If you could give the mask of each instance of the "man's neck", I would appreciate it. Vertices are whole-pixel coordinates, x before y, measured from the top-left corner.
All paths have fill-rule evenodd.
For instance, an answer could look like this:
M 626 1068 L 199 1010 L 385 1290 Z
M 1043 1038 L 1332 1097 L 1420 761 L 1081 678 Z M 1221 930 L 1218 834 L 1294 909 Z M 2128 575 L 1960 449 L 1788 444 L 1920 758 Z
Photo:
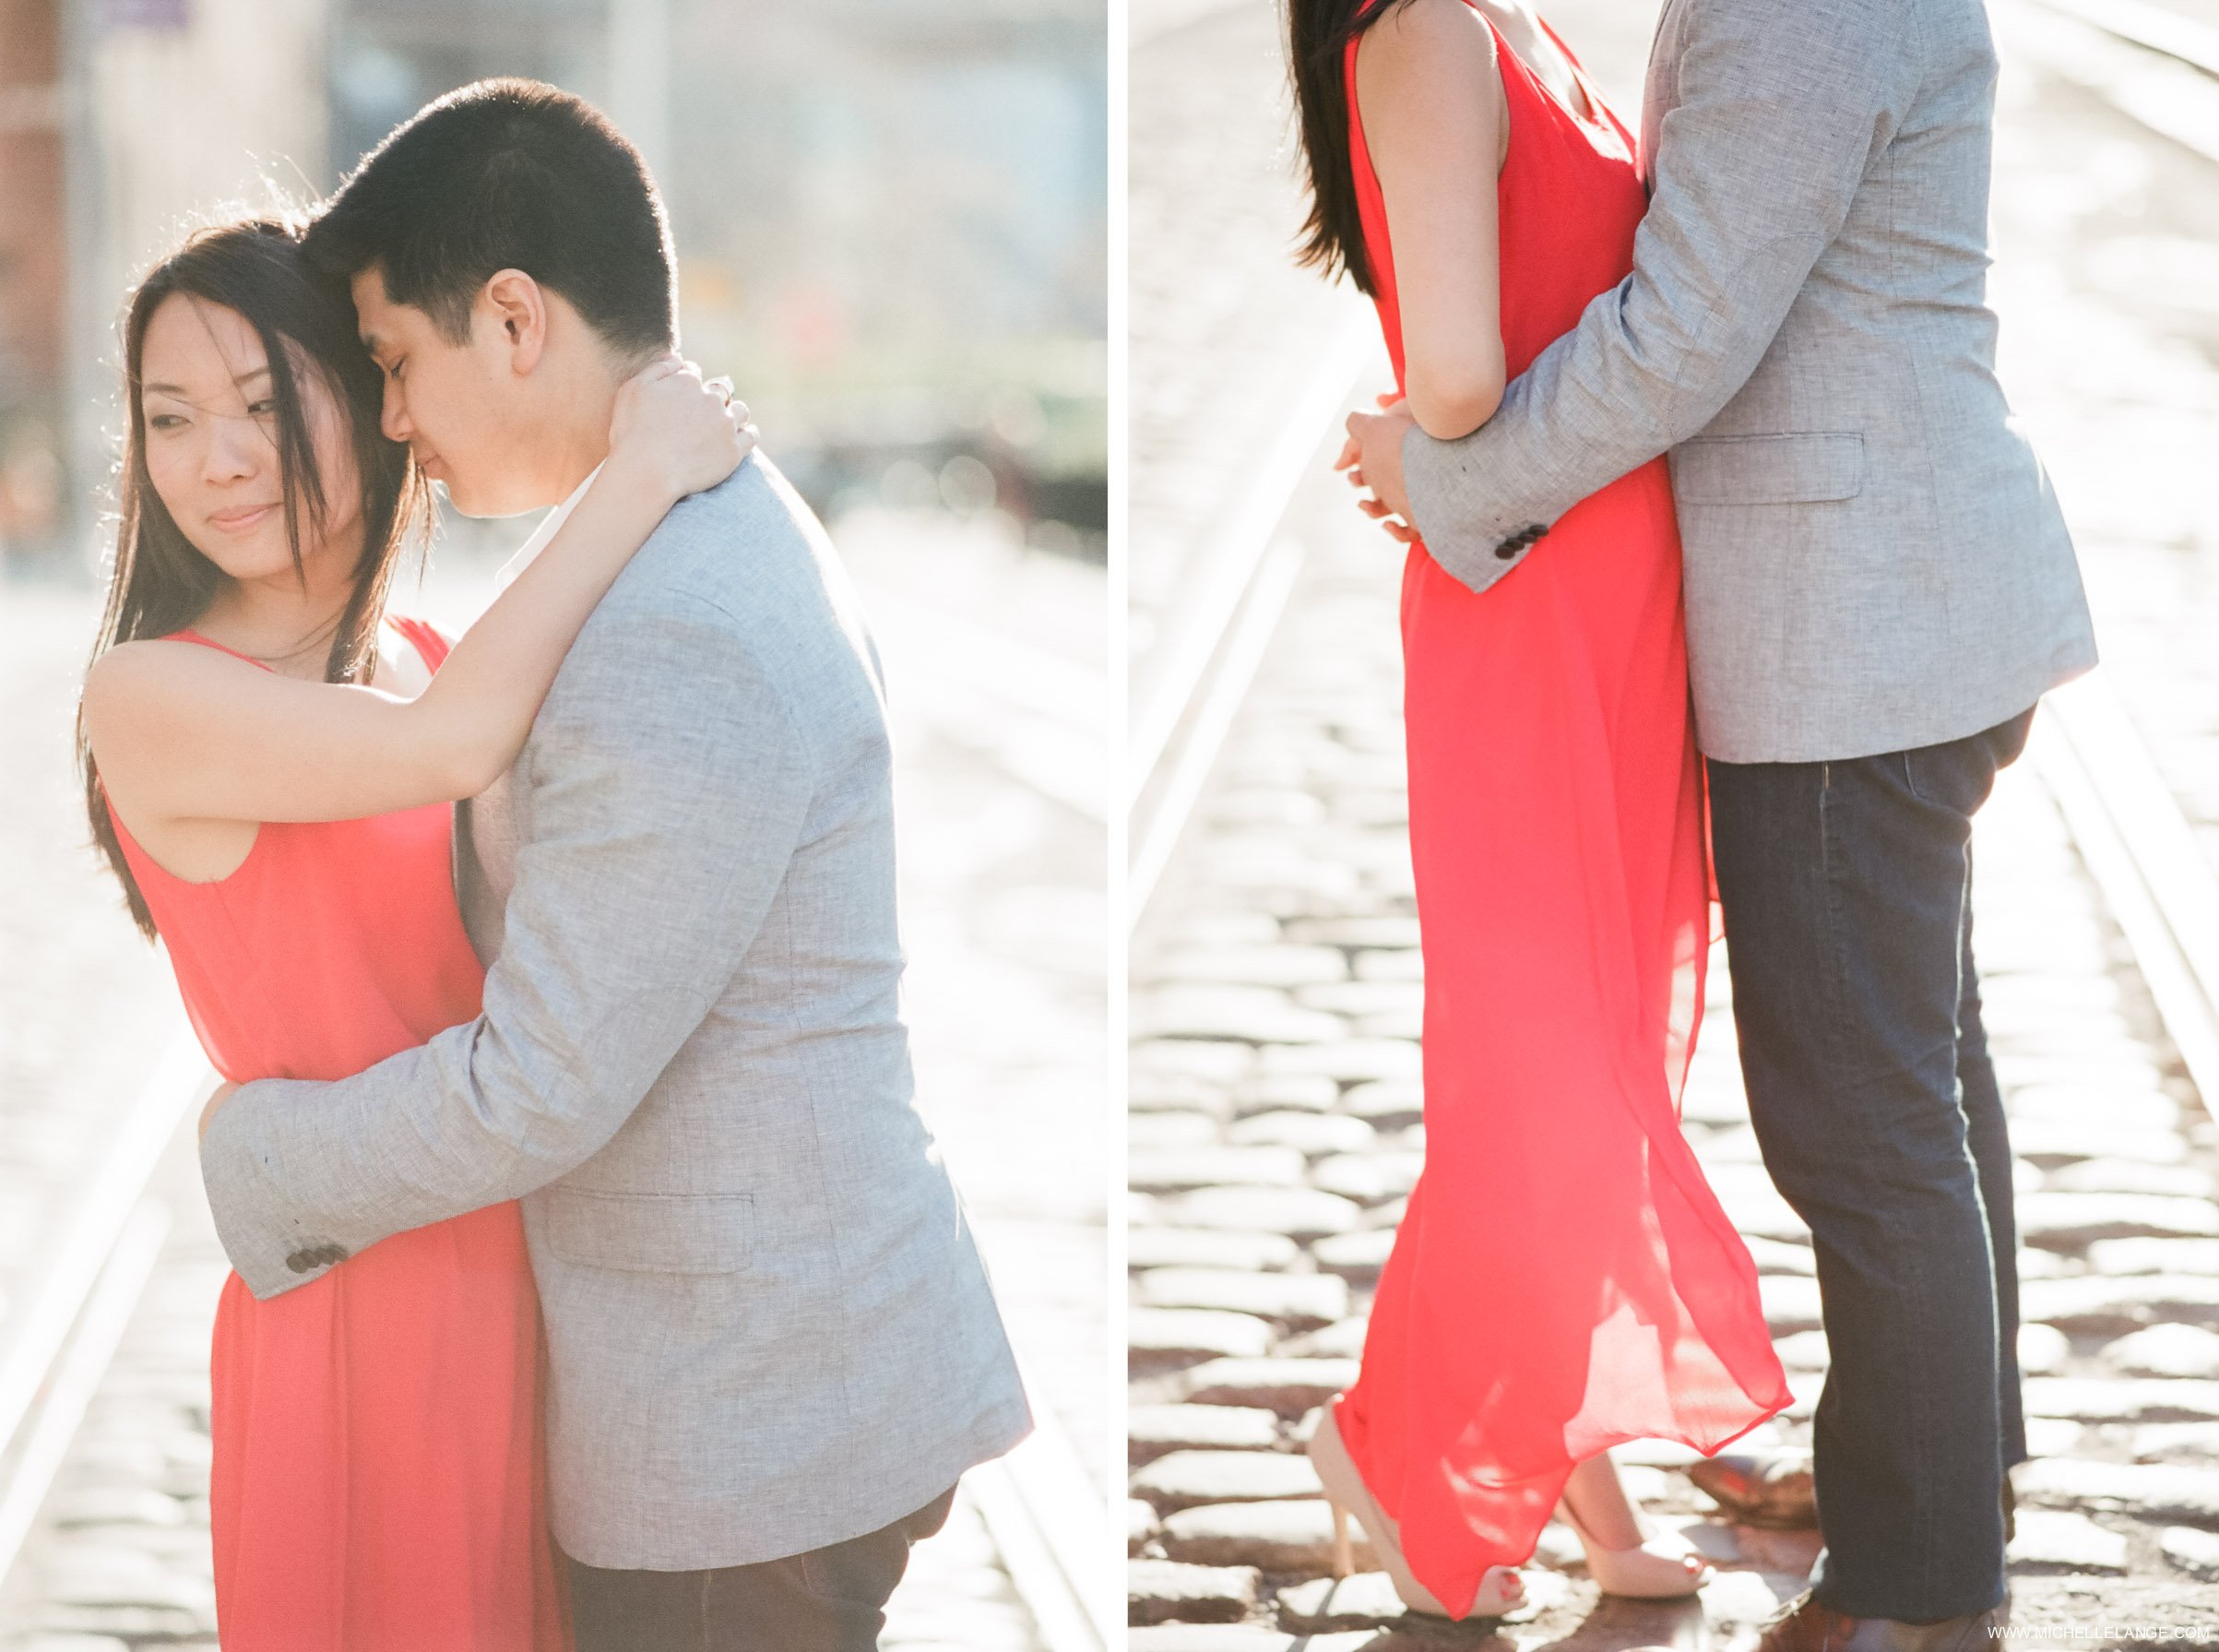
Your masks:
M 540 450 L 547 456 L 543 506 L 552 506 L 564 500 L 609 456 L 611 428 L 618 395 L 629 373 L 597 344 L 588 357 L 549 363 L 545 382 L 540 386 L 539 410 L 547 422 Z
M 606 420 L 603 420 L 597 437 L 581 431 L 561 446 L 559 462 L 552 466 L 549 473 L 550 495 L 544 504 L 552 506 L 570 497 L 607 458 L 610 452 Z

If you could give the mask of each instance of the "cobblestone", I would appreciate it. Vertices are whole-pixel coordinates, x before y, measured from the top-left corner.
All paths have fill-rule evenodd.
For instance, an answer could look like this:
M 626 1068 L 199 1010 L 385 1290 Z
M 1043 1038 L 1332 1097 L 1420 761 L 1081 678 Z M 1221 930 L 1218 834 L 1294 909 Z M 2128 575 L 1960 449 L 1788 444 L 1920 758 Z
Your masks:
M 1185 1507 L 1163 1520 L 1163 1547 L 1170 1558 L 1205 1564 L 1242 1564 L 1274 1572 L 1314 1572 L 1324 1568 L 1332 1549 L 1331 1513 L 1323 1499 L 1222 1503 Z M 1359 1541 L 1359 1553 L 1369 1558 L 1369 1544 Z
M 1143 1562 L 1132 1566 L 1129 1576 L 1129 1602 L 1131 1622 L 1143 1624 L 1175 1619 L 1186 1622 L 1239 1622 L 1256 1605 L 1261 1575 L 1254 1567 L 1209 1567 L 1172 1562 Z
M 1197 1504 L 1264 1501 L 1322 1495 L 1322 1488 L 1307 1457 L 1272 1451 L 1239 1450 L 1207 1451 L 1181 1449 L 1157 1459 L 1132 1478 L 1131 1489 L 1166 1514 Z

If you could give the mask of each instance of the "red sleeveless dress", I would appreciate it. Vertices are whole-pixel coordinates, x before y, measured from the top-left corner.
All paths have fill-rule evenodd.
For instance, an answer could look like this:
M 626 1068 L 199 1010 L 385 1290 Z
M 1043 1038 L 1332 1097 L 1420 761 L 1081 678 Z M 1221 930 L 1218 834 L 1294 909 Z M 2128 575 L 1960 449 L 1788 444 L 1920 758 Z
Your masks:
M 213 1339 L 211 1517 L 220 1634 L 226 1652 L 559 1652 L 570 1645 L 545 1521 L 539 1378 L 540 1312 L 516 1205 L 506 1203 L 381 1241 L 315 1279 L 269 1301 L 256 1301 L 234 1272 L 220 1295 Z M 185 1008 L 212 1064 L 226 1079 L 341 1079 L 479 1014 L 483 972 L 462 926 L 450 873 L 451 805 L 437 804 L 347 822 L 262 824 L 244 863 L 217 882 L 189 883 L 159 868 L 115 819 L 116 835 L 171 957 Z M 392 621 L 435 671 L 447 648 L 429 624 Z M 223 647 L 187 630 L 175 639 Z
M 1574 506 L 1515 570 L 1477 595 L 1413 546 L 1401 588 L 1410 831 L 1424 969 L 1423 1068 L 1426 1163 L 1376 1290 L 1359 1373 L 1335 1416 L 1368 1487 L 1398 1526 L 1411 1571 L 1456 1615 L 1467 1612 L 1489 1566 L 1526 1562 L 1573 1466 L 1616 1443 L 1655 1436 L 1713 1453 L 1791 1402 L 1760 1305 L 1755 1267 L 1679 1129 L 1679 1100 L 1699 1015 L 1708 931 L 1705 837 L 1685 656 L 1678 529 L 1666 462 L 1659 458 Z M 1581 74 L 1598 121 L 1575 115 L 1495 33 L 1511 135 L 1500 187 L 1501 331 L 1513 377 L 1628 274 L 1645 197 L 1632 137 Z M 1388 224 L 1356 103 L 1358 36 L 1346 53 L 1352 166 L 1379 313 L 1399 384 L 1405 372 Z

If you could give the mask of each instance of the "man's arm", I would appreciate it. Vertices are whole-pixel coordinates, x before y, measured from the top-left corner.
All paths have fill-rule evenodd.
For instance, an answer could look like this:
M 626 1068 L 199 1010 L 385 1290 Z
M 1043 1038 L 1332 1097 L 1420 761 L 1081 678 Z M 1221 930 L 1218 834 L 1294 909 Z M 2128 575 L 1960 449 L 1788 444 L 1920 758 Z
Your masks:
M 482 1016 L 338 1083 L 268 1080 L 244 1086 L 217 1112 L 201 1147 L 204 1177 L 224 1249 L 258 1299 L 289 1290 L 377 1239 L 523 1194 L 575 1169 L 614 1135 L 729 984 L 769 909 L 802 829 L 813 782 L 804 744 L 776 686 L 724 619 L 704 601 L 682 616 L 626 614 L 580 639 L 580 671 L 559 678 L 531 746 L 531 838 L 519 848 L 502 955 L 486 981 Z
M 1406 511 L 1436 560 L 1473 590 L 1486 589 L 1572 505 L 1704 428 L 1755 371 L 1818 258 L 1839 232 L 1870 161 L 1889 141 L 1915 89 L 1922 52 L 1914 8 L 1899 0 L 1687 0 L 1689 37 L 1679 67 L 1680 101 L 1662 121 L 1651 205 L 1637 234 L 1632 274 L 1590 303 L 1574 329 L 1553 343 L 1509 388 L 1495 417 L 1470 436 L 1442 443 L 1409 428 L 1399 446 Z

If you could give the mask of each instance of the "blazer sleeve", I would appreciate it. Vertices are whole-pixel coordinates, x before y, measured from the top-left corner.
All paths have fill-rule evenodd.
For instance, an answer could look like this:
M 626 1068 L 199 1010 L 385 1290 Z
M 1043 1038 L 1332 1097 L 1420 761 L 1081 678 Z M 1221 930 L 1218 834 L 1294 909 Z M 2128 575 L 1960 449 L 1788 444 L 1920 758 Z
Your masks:
M 530 832 L 518 850 L 502 954 L 487 978 L 480 1016 L 333 1084 L 271 1079 L 243 1086 L 218 1112 L 201 1149 L 204 1179 L 225 1252 L 254 1294 L 264 1300 L 317 1277 L 325 1266 L 386 1236 L 518 1196 L 567 1173 L 613 1136 L 730 983 L 769 910 L 803 832 L 813 788 L 809 755 L 790 706 L 730 616 L 692 597 L 686 612 L 613 615 L 583 636 L 535 728 L 528 763 Z
M 1649 208 L 1637 232 L 1632 274 L 1589 303 L 1576 327 L 1549 346 L 1509 387 L 1499 411 L 1475 434 L 1443 442 L 1409 430 L 1401 449 L 1412 521 L 1437 562 L 1474 591 L 1488 588 L 1574 504 L 1703 429 L 1754 372 L 1819 257 L 1841 230 L 1857 188 L 1897 129 L 1919 80 L 1916 7 L 1899 0 L 1685 0 L 1678 102 L 1660 123 Z

